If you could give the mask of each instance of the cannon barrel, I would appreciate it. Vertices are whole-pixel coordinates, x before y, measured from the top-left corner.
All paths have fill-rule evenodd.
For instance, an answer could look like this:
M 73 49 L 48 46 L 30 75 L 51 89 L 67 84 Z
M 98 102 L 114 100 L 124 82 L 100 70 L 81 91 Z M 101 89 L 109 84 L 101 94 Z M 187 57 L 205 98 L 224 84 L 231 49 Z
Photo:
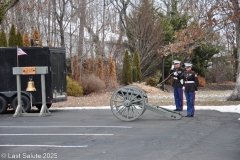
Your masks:
M 152 111 L 169 118 L 174 119 L 181 119 L 182 115 L 178 113 L 172 111 L 165 108 L 148 104 L 148 99 L 146 94 L 140 87 L 132 85 L 128 85 L 128 86 L 123 87 L 116 90 L 113 94 L 110 101 L 110 105 L 112 113 L 119 119 L 125 121 L 132 121 L 136 119 L 142 115 L 146 110 L 147 109 Z

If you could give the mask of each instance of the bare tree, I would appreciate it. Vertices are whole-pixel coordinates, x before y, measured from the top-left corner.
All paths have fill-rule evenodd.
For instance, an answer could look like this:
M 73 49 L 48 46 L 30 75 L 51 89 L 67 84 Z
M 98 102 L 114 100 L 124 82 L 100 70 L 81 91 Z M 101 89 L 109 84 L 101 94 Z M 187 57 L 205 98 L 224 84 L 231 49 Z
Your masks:
M 69 1 L 70 0 L 53 0 L 53 5 L 55 16 L 59 26 L 60 38 L 60 44 L 61 46 L 65 46 L 64 31 L 64 20 L 66 12 L 66 8 Z M 57 2 L 59 3 L 56 3 Z
M 123 41 L 123 36 L 126 35 L 127 23 L 126 24 L 127 14 L 127 9 L 129 6 L 131 2 L 131 0 L 120 0 L 122 1 L 114 0 L 110 0 L 110 1 L 116 10 L 118 14 L 118 20 L 119 36 L 117 40 L 117 46 L 116 51 L 114 57 L 117 57 L 119 52 L 121 53 L 121 47 L 122 49 L 121 45 Z M 126 52 L 123 49 L 122 53 Z
M 140 64 L 143 78 L 153 75 L 160 66 L 159 63 L 161 59 L 162 58 L 158 55 L 157 50 L 159 46 L 163 45 L 163 29 L 160 18 L 159 17 L 156 13 L 158 13 L 154 10 L 152 2 L 151 4 L 146 0 L 141 3 L 138 9 L 132 12 L 128 20 L 127 19 L 128 29 L 127 27 L 128 36 L 129 42 L 128 40 L 129 47 L 132 52 L 137 51 L 138 51 L 140 59 Z
M 223 37 L 222 45 L 226 45 L 224 43 L 224 40 L 227 45 L 226 44 L 227 50 L 233 50 L 236 46 L 237 50 L 237 57 L 238 65 L 240 61 L 240 4 L 239 0 L 215 0 L 213 1 L 208 1 L 210 5 L 209 5 L 205 8 L 203 16 L 201 20 L 202 20 L 203 28 L 206 28 L 215 32 L 219 34 L 219 37 Z M 236 80 L 236 84 L 235 88 L 233 92 L 229 98 L 229 100 L 240 100 L 240 65 L 239 65 L 238 66 Z M 225 55 L 227 54 L 229 53 L 225 53 Z

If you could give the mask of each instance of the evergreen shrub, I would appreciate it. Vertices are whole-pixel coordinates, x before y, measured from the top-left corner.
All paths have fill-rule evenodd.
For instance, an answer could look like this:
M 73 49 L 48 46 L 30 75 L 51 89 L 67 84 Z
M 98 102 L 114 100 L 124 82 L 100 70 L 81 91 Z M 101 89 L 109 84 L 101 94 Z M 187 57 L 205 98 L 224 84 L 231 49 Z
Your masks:
M 82 96 L 83 94 L 83 90 L 81 86 L 75 81 L 73 81 L 68 75 L 67 77 L 67 92 L 68 96 L 77 96 L 75 97 Z
M 134 66 L 132 69 L 132 73 L 133 79 L 132 77 L 133 82 L 137 82 L 137 67 Z
M 156 87 L 158 83 L 158 82 L 155 78 L 151 77 L 150 77 L 146 79 L 146 85 L 148 85 Z
M 129 84 L 133 83 L 132 82 L 132 68 L 130 63 L 130 59 L 127 49 L 125 52 L 123 65 L 122 74 L 122 83 L 126 85 Z

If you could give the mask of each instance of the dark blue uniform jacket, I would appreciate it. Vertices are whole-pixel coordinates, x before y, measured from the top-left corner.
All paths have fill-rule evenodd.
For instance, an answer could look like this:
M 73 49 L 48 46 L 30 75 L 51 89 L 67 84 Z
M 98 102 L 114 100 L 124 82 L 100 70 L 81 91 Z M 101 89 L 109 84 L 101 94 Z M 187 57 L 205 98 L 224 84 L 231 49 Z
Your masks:
M 183 79 L 183 75 L 184 69 L 180 68 L 176 69 L 174 67 L 174 69 L 170 71 L 170 75 L 172 72 L 173 78 L 174 78 L 172 83 L 172 87 L 177 88 L 182 88 L 183 87 L 183 83 L 182 85 L 180 80 Z M 174 71 L 175 72 L 179 73 L 177 75 L 173 75 Z
M 185 92 L 192 92 L 197 91 L 197 87 L 199 86 L 199 82 L 196 74 L 194 71 L 190 71 L 190 72 L 185 71 L 183 74 L 183 86 L 185 86 Z

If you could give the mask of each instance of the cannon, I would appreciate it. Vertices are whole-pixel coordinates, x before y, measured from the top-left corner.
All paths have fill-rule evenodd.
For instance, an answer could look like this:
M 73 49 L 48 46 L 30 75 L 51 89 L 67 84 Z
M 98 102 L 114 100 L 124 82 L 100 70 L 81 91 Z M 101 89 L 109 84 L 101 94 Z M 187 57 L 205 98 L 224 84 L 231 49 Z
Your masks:
M 147 110 L 149 110 L 164 116 L 171 119 L 180 120 L 183 116 L 179 113 L 170 110 L 162 107 L 149 104 L 147 96 L 144 90 L 137 86 L 132 85 L 128 85 L 123 87 L 116 90 L 111 97 L 110 101 L 110 105 L 112 113 L 119 119 L 123 121 L 131 121 L 135 120 L 139 117 Z

